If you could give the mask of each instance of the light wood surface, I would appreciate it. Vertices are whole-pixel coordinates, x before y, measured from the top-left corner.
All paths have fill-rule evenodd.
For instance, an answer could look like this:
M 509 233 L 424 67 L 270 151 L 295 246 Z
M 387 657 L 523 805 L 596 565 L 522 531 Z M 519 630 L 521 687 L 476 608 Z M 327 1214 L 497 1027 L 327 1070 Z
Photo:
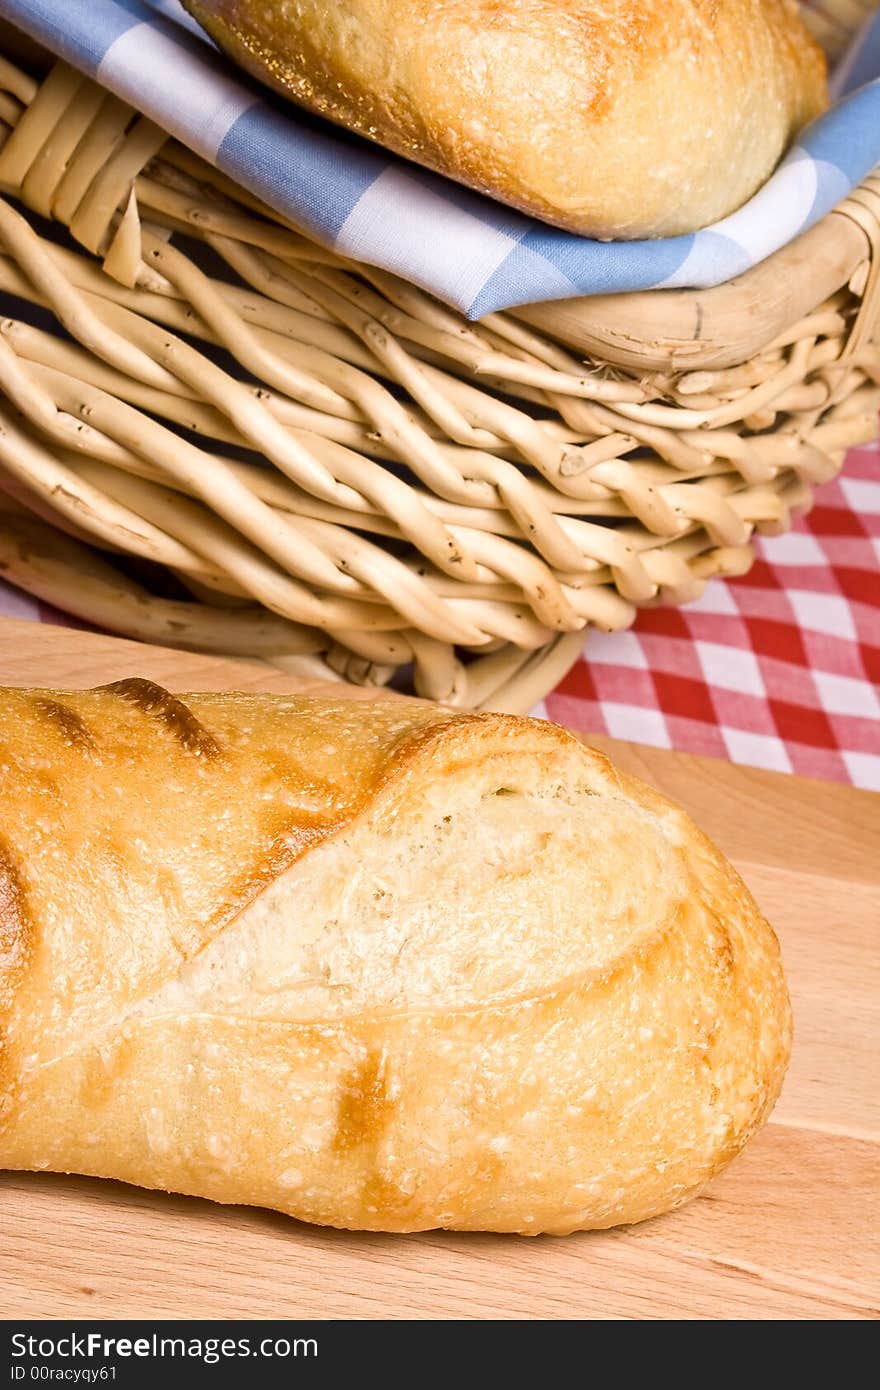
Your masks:
M 878 921 L 880 917 L 880 797 L 844 788 L 596 738 L 621 764 L 679 799 L 734 859 L 780 934 L 795 1006 L 796 1040 L 791 1070 L 771 1125 L 703 1196 L 678 1213 L 625 1231 L 536 1239 L 432 1233 L 408 1237 L 366 1236 L 305 1227 L 276 1214 L 157 1194 L 91 1179 L 11 1173 L 0 1176 L 0 1299 L 5 1317 L 178 1317 L 862 1319 L 876 1317 L 880 1303 L 880 1210 L 880 1089 L 877 1082 Z M 147 675 L 178 689 L 241 688 L 289 690 L 295 682 L 258 666 L 147 647 L 68 630 L 0 620 L 0 679 L 3 683 L 84 686 L 134 674 Z

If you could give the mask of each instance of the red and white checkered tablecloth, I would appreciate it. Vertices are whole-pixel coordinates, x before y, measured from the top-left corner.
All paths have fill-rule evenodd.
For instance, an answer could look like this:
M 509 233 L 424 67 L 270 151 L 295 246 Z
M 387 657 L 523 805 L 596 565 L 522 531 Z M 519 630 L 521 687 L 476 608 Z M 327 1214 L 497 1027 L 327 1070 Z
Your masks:
M 606 733 L 619 738 L 880 790 L 880 450 L 877 445 L 850 451 L 842 477 L 820 489 L 813 510 L 786 535 L 757 541 L 758 558 L 749 574 L 734 581 L 711 581 L 700 600 L 686 607 L 642 610 L 632 631 L 608 635 L 591 633 L 582 658 L 538 711 L 577 730 Z M 66 621 L 57 612 L 0 582 L 0 614 L 46 621 Z
M 757 558 L 749 574 L 733 581 L 710 581 L 700 599 L 684 607 L 644 610 L 629 633 L 591 635 L 583 657 L 544 704 L 549 717 L 579 730 L 605 733 L 620 738 L 880 790 L 880 448 L 875 445 L 850 451 L 840 479 L 819 489 L 814 507 L 787 535 L 757 540 Z

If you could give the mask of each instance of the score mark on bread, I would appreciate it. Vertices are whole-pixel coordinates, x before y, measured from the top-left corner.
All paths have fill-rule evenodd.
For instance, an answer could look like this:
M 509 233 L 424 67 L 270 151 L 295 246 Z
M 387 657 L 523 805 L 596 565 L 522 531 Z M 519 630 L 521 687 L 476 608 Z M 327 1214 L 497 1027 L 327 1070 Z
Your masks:
M 216 739 L 198 720 L 185 703 L 152 681 L 142 678 L 129 678 L 107 685 L 104 689 L 131 703 L 148 715 L 153 716 L 167 728 L 187 751 L 206 757 L 215 757 L 221 750 Z

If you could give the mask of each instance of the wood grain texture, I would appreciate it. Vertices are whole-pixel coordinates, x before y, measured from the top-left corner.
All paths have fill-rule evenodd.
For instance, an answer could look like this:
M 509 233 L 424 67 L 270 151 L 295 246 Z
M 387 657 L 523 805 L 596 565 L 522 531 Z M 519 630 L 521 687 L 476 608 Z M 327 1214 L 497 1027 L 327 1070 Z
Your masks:
M 626 1230 L 557 1239 L 451 1235 L 437 1232 L 404 1237 L 357 1235 L 302 1226 L 277 1214 L 146 1192 L 86 1178 L 14 1173 L 0 1176 L 0 1283 L 5 1317 L 229 1317 L 725 1319 L 870 1319 L 880 1310 L 880 1088 L 877 1083 L 878 922 L 880 918 L 880 797 L 844 788 L 596 738 L 618 763 L 680 800 L 733 858 L 780 934 L 795 1007 L 795 1051 L 785 1088 L 771 1124 L 702 1197 L 678 1213 Z M 143 674 L 178 689 L 240 688 L 290 690 L 301 685 L 265 667 L 142 646 L 69 630 L 0 620 L 0 683 L 83 686 Z

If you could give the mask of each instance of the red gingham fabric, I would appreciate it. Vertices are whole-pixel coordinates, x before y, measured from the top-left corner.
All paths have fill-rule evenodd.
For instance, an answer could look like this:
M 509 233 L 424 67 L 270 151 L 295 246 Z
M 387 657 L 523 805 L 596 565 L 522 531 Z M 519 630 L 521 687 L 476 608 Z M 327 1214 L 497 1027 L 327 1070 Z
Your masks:
M 748 575 L 732 581 L 711 580 L 699 601 L 682 607 L 641 611 L 632 632 L 590 635 L 582 658 L 544 703 L 549 717 L 578 730 L 606 733 L 615 737 L 880 790 L 880 453 L 876 445 L 850 451 L 842 477 L 820 489 L 813 509 L 784 536 L 756 540 L 757 559 Z
M 842 477 L 820 489 L 813 511 L 784 536 L 757 540 L 758 557 L 748 576 L 732 581 L 711 580 L 700 600 L 685 607 L 642 610 L 632 631 L 613 634 L 590 633 L 582 658 L 538 711 L 572 728 L 630 740 L 880 790 L 880 450 L 876 446 L 850 451 Z M 9 586 L 0 584 L 0 613 L 46 621 L 72 621 Z

